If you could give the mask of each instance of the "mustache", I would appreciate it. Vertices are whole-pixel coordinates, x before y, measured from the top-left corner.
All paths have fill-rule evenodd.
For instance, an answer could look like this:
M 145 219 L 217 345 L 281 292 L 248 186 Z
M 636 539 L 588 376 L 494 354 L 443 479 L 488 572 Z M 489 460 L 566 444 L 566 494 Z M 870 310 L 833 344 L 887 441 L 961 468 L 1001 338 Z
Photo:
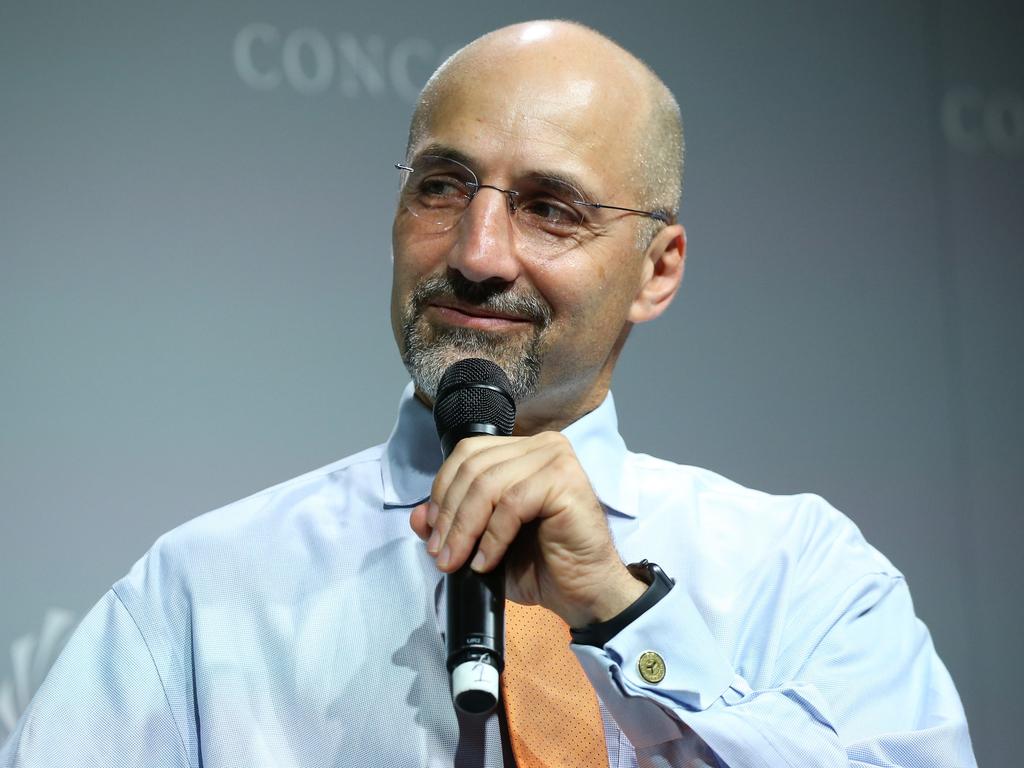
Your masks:
M 548 304 L 535 295 L 526 293 L 513 293 L 508 287 L 470 281 L 456 271 L 433 276 L 419 282 L 410 298 L 414 317 L 419 316 L 429 302 L 438 299 L 454 299 L 483 310 L 518 316 L 530 320 L 542 329 L 547 327 L 551 320 L 551 310 Z

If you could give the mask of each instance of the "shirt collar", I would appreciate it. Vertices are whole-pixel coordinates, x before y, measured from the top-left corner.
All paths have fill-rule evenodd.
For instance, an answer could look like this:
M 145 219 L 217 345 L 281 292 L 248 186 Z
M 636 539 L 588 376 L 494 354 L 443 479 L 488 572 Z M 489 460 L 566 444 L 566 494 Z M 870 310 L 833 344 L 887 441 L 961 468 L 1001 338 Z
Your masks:
M 434 477 L 442 462 L 442 455 L 431 411 L 414 396 L 414 388 L 411 382 L 403 392 L 395 426 L 386 444 L 381 466 L 385 507 L 410 507 L 427 500 Z M 618 431 L 613 395 L 609 392 L 600 406 L 561 431 L 569 440 L 599 499 L 609 511 L 633 518 L 637 513 L 637 493 L 632 473 L 628 471 L 626 446 Z

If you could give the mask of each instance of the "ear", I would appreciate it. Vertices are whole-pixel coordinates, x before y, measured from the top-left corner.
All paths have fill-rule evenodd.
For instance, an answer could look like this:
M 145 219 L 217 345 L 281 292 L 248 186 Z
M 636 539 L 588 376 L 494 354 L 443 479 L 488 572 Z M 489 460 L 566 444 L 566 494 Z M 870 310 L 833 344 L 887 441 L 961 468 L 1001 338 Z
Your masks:
M 674 224 L 661 229 L 653 239 L 645 253 L 641 285 L 629 311 L 629 322 L 640 323 L 654 319 L 667 309 L 678 290 L 683 276 L 686 250 L 686 234 L 682 225 Z

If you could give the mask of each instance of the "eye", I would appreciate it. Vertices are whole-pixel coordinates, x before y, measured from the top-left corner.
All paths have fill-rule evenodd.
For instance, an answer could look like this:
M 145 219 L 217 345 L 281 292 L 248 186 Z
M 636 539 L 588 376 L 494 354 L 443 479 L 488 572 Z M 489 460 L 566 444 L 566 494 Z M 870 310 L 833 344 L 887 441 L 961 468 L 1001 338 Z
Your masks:
M 522 200 L 518 207 L 517 215 L 521 217 L 524 223 L 558 236 L 568 236 L 573 234 L 577 229 L 583 217 L 581 213 L 569 204 L 548 196 L 540 196 Z
M 411 168 L 406 167 L 409 172 L 403 190 L 406 205 L 412 208 L 451 208 L 466 205 L 472 195 L 470 191 L 476 180 L 472 171 L 460 163 L 449 158 L 435 155 L 424 155 L 413 162 Z
M 464 202 L 469 196 L 466 181 L 449 175 L 433 175 L 428 177 L 417 179 L 413 177 L 411 185 L 419 202 L 425 205 L 435 206 L 448 205 Z

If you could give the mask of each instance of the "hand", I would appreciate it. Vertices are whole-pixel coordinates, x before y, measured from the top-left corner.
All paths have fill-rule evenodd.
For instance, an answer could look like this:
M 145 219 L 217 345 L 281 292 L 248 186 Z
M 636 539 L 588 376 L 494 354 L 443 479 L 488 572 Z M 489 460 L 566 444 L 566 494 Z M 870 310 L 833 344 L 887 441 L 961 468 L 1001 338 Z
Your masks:
M 558 614 L 569 626 L 578 627 L 612 618 L 643 594 L 646 586 L 628 572 L 614 547 L 603 510 L 567 438 L 555 431 L 527 437 L 500 437 L 480 436 L 462 440 L 439 470 L 434 482 L 430 501 L 413 508 L 409 525 L 424 540 L 439 569 L 448 574 L 462 566 L 477 547 L 470 567 L 479 572 L 488 572 L 505 559 L 508 597 L 520 603 L 543 605 Z

